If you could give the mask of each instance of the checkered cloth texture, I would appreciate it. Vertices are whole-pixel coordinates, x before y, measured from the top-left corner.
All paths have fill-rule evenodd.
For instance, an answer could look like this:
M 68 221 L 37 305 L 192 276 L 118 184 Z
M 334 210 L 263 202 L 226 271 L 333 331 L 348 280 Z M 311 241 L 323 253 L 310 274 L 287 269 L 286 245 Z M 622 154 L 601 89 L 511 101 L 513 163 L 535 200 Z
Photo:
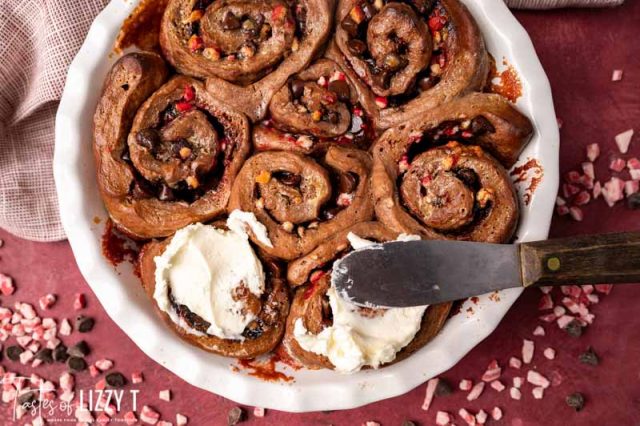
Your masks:
M 55 111 L 65 82 L 68 66 L 81 45 L 94 18 L 109 0 L 0 0 L 0 102 L 0 227 L 20 237 L 40 241 L 53 241 L 66 238 L 60 222 L 52 171 Z M 613 6 L 621 4 L 624 0 L 505 0 L 510 7 L 536 9 L 575 6 Z

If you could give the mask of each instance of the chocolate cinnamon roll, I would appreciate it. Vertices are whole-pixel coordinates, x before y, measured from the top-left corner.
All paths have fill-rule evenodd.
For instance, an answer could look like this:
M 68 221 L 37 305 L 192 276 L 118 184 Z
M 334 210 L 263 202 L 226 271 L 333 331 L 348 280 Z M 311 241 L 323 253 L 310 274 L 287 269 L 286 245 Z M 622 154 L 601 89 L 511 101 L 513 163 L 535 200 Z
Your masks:
M 287 274 L 290 285 L 296 288 L 287 322 L 283 345 L 292 357 L 306 367 L 311 369 L 328 368 L 350 373 L 361 368 L 378 367 L 401 360 L 422 347 L 436 335 L 444 324 L 451 306 L 447 303 L 425 307 L 402 309 L 377 309 L 357 307 L 341 299 L 331 287 L 330 280 L 333 262 L 357 247 L 374 242 L 396 241 L 400 235 L 376 222 L 362 222 L 333 235 L 308 254 L 290 263 Z M 326 339 L 330 340 L 335 352 L 321 344 Z M 354 338 L 355 346 L 350 344 L 345 332 Z M 390 330 L 385 329 L 386 324 L 394 326 Z
M 251 358 L 270 352 L 279 344 L 283 335 L 289 308 L 288 291 L 281 266 L 267 257 L 255 253 L 250 247 L 245 237 L 217 223 L 213 226 L 197 224 L 181 229 L 173 236 L 162 241 L 153 240 L 144 246 L 139 259 L 142 284 L 158 313 L 169 327 L 184 340 L 205 350 L 228 357 Z M 199 274 L 204 268 L 209 268 L 209 273 Z
M 362 148 L 368 148 L 368 142 L 372 140 L 373 126 L 359 102 L 358 95 L 350 80 L 336 63 L 327 59 L 321 59 L 303 71 L 296 74 L 275 94 L 270 103 L 268 117 L 255 127 L 253 133 L 254 146 L 260 151 L 277 149 L 308 154 L 313 152 L 324 151 L 331 144 Z
M 458 96 L 481 89 L 486 82 L 489 69 L 489 61 L 483 38 L 473 18 L 465 7 L 457 0 L 413 0 L 404 2 L 383 0 L 340 0 L 337 8 L 335 44 L 328 49 L 327 56 L 344 66 L 353 77 L 359 79 L 359 88 L 363 96 L 369 99 L 365 106 L 375 106 L 375 110 L 368 113 L 377 117 L 376 125 L 383 129 L 398 125 Z
M 269 101 L 273 95 L 287 80 L 289 76 L 307 66 L 330 35 L 334 5 L 333 0 L 261 0 L 257 1 L 237 0 L 171 0 L 164 14 L 161 28 L 160 41 L 165 57 L 180 73 L 209 80 L 207 84 L 216 98 L 247 114 L 251 120 L 259 120 L 264 114 Z
M 373 146 L 374 166 L 372 185 L 378 219 L 393 230 L 415 234 L 428 239 L 455 239 L 501 243 L 509 241 L 517 225 L 519 208 L 513 185 L 505 169 L 513 164 L 528 141 L 532 131 L 530 122 L 500 96 L 475 93 L 444 105 L 428 113 L 421 119 L 396 128 L 387 130 Z
M 212 98 L 200 81 L 179 75 L 165 83 L 169 73 L 161 57 L 151 53 L 132 53 L 123 57 L 115 63 L 107 78 L 94 117 L 94 155 L 97 167 L 97 180 L 104 203 L 113 221 L 120 229 L 133 237 L 143 239 L 170 235 L 177 229 L 193 222 L 210 220 L 224 212 L 233 180 L 249 151 L 249 125 L 246 117 Z
M 331 146 L 321 159 L 315 160 L 297 153 L 281 151 L 272 151 L 259 153 L 248 159 L 239 174 L 233 187 L 229 207 L 230 211 L 236 209 L 254 213 L 259 222 L 265 225 L 272 245 L 267 245 L 254 234 L 250 233 L 253 242 L 268 254 L 283 259 L 290 260 L 301 256 L 314 248 L 330 235 L 355 223 L 371 219 L 374 213 L 369 184 L 371 161 L 370 155 L 360 150 Z

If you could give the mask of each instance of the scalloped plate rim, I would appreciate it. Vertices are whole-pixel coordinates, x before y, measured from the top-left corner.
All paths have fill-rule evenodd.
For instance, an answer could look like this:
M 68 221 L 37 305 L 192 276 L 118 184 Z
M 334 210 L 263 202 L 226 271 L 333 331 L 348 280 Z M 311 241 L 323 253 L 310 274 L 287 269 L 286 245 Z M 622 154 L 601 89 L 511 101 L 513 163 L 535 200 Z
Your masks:
M 451 367 L 494 330 L 522 291 L 517 289 L 501 292 L 498 303 L 483 295 L 477 304 L 466 303 L 462 313 L 450 319 L 443 330 L 430 344 L 404 361 L 379 370 L 369 370 L 345 377 L 330 371 L 286 371 L 296 377 L 293 383 L 266 382 L 232 370 L 233 361 L 206 353 L 179 340 L 159 321 L 128 266 L 115 270 L 102 256 L 100 237 L 102 229 L 93 219 L 106 217 L 96 186 L 90 145 L 93 113 L 104 75 L 114 59 L 111 54 L 112 43 L 123 19 L 133 10 L 137 1 L 112 0 L 94 21 L 84 43 L 70 67 L 56 119 L 54 163 L 54 176 L 59 198 L 61 218 L 79 268 L 108 314 L 145 354 L 191 384 L 243 404 L 293 412 L 348 409 L 403 394 Z M 517 103 L 532 120 L 537 133 L 521 158 L 534 157 L 543 165 L 545 175 L 529 206 L 525 207 L 518 235 L 522 241 L 547 238 L 558 184 L 558 161 L 559 137 L 549 83 L 527 34 L 501 0 L 463 0 L 476 18 L 491 52 L 499 51 L 516 69 L 523 83 L 524 95 Z M 473 315 L 464 314 L 467 308 L 475 309 Z

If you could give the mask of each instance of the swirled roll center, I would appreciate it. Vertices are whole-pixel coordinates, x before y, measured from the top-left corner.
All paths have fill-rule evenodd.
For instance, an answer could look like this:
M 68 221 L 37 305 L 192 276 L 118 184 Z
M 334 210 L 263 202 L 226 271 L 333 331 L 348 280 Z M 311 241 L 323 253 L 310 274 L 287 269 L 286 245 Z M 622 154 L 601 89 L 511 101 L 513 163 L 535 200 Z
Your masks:
M 422 221 L 426 226 L 443 231 L 455 230 L 469 224 L 473 221 L 475 212 L 474 207 L 476 196 L 473 186 L 477 180 L 473 171 L 469 169 L 451 170 L 451 164 L 446 164 L 448 157 L 439 162 L 430 162 L 429 158 L 423 154 L 415 159 L 409 170 L 403 177 L 400 189 L 402 200 L 412 213 Z
M 216 49 L 225 55 L 238 55 L 240 60 L 265 61 L 265 66 L 270 66 L 280 61 L 285 54 L 291 47 L 294 38 L 295 24 L 287 4 L 281 1 L 266 1 L 262 2 L 246 1 L 221 1 L 215 3 L 207 9 L 201 21 L 201 30 L 200 34 L 206 46 Z
M 138 131 L 134 138 L 129 140 L 129 147 L 131 160 L 136 168 L 143 177 L 152 182 L 161 181 L 174 188 L 181 182 L 206 174 L 215 168 L 217 156 L 219 151 L 218 134 L 204 113 L 196 109 L 182 113 L 159 129 L 148 128 Z

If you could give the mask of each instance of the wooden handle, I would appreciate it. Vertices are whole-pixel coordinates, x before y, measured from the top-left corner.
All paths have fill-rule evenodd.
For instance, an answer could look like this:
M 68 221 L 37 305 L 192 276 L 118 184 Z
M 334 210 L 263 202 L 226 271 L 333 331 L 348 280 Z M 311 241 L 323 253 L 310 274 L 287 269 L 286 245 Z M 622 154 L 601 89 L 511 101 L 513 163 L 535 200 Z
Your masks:
M 614 283 L 627 283 L 640 282 L 640 233 L 630 232 L 626 233 L 605 234 L 575 237 L 542 241 L 520 244 L 520 253 L 524 286 L 539 285 L 552 285 Z

